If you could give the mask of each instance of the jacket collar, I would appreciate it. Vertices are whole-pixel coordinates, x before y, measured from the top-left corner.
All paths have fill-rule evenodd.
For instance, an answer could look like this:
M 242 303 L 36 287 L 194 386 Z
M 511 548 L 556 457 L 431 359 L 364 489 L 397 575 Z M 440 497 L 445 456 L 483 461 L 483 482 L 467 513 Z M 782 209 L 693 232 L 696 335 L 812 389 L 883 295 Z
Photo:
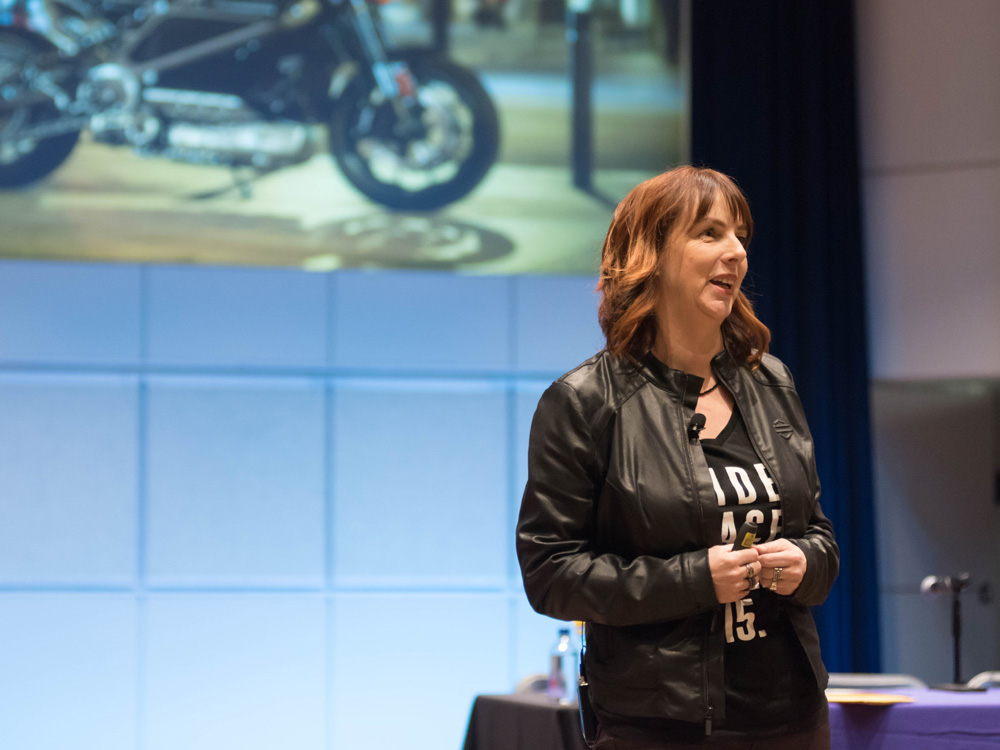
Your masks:
M 703 387 L 704 379 L 689 373 L 671 368 L 661 361 L 650 350 L 640 359 L 640 370 L 645 377 L 681 401 L 687 406 L 693 408 Z M 736 395 L 739 385 L 737 377 L 737 366 L 727 351 L 723 349 L 711 359 L 711 367 L 716 376 Z

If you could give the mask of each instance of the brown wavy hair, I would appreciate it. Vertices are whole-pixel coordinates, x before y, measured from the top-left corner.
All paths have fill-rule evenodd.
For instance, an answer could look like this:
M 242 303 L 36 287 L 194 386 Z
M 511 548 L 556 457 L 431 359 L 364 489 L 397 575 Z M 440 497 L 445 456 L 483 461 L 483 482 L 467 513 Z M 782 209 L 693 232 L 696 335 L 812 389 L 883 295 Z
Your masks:
M 618 204 L 603 245 L 600 279 L 597 288 L 601 295 L 598 315 L 609 353 L 636 362 L 652 348 L 657 332 L 655 313 L 659 288 L 658 273 L 662 256 L 683 232 L 707 215 L 718 196 L 723 197 L 732 215 L 748 229 L 744 246 L 748 247 L 753 229 L 752 217 L 745 197 L 732 178 L 712 169 L 689 166 L 681 166 L 640 183 Z M 730 314 L 722 323 L 724 346 L 735 361 L 752 369 L 757 367 L 770 342 L 770 331 L 755 315 L 747 297 L 739 290 Z

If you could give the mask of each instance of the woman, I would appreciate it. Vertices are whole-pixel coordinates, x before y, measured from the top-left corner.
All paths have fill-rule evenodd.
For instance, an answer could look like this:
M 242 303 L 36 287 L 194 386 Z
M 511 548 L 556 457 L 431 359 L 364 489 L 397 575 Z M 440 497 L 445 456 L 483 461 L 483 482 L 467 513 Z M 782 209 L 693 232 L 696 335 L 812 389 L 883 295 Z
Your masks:
M 825 600 L 838 570 L 839 554 L 830 523 L 821 511 L 812 439 L 788 368 L 767 352 L 770 335 L 741 291 L 753 223 L 746 200 L 731 179 L 710 169 L 680 167 L 640 184 L 618 205 L 602 250 L 600 319 L 607 348 L 555 381 L 541 397 L 531 427 L 528 477 L 517 529 L 517 549 L 527 596 L 536 611 L 562 620 L 586 620 L 586 668 L 599 725 L 597 746 L 602 749 L 681 748 L 709 743 L 721 748 L 829 748 L 825 673 L 810 607 Z M 732 551 L 737 531 L 745 519 L 759 524 L 754 547 Z

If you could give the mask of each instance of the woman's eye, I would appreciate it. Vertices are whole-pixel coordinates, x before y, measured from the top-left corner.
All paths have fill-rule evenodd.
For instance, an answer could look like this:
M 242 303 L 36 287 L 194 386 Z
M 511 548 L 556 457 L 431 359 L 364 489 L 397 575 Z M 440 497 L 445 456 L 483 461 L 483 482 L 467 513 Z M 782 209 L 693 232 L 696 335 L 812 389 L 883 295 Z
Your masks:
M 737 238 L 742 245 L 746 246 L 748 238 L 744 235 L 739 235 Z
M 714 237 L 716 236 L 716 231 L 714 227 L 710 227 L 703 230 L 702 234 L 703 236 Z

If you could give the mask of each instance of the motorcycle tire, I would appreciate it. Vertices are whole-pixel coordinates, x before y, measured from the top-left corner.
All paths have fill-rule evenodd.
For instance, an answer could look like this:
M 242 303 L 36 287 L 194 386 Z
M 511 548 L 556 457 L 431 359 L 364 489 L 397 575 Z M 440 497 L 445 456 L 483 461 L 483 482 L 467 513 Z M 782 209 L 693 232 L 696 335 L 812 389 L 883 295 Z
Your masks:
M 65 133 L 27 143 L 18 143 L 18 130 L 59 116 L 59 112 L 51 102 L 13 110 L 10 114 L 0 115 L 0 189 L 26 186 L 43 179 L 56 169 L 70 156 L 80 136 L 80 131 Z M 8 31 L 0 31 L 0 84 L 18 74 L 25 62 L 31 55 L 53 49 L 48 41 L 36 36 Z
M 500 136 L 498 116 L 493 101 L 474 74 L 449 60 L 438 57 L 409 57 L 406 62 L 415 80 L 422 111 L 421 119 L 433 135 L 434 120 L 451 119 L 444 129 L 464 139 L 465 145 L 453 166 L 448 166 L 439 182 L 417 187 L 393 182 L 393 175 L 377 168 L 373 150 L 399 162 L 406 161 L 408 146 L 395 142 L 391 133 L 397 119 L 390 102 L 382 97 L 373 79 L 368 76 L 357 76 L 345 89 L 336 102 L 328 123 L 329 147 L 342 172 L 355 188 L 375 202 L 397 210 L 426 211 L 436 209 L 462 198 L 475 188 L 485 176 L 497 157 Z M 451 98 L 453 104 L 464 110 L 462 123 L 432 101 L 443 96 Z M 421 168 L 407 167 L 420 176 Z

